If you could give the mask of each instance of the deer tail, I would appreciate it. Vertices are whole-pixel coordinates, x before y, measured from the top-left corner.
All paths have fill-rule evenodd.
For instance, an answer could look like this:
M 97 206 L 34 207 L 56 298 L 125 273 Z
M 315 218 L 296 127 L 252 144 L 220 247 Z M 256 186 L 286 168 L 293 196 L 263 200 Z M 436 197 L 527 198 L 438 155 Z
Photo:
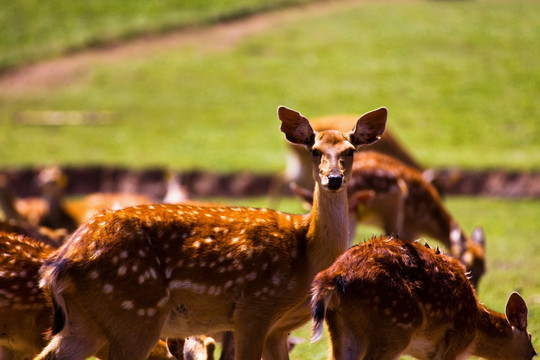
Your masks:
M 67 320 L 67 314 L 66 307 L 62 293 L 66 285 L 61 277 L 61 270 L 66 264 L 62 261 L 57 261 L 55 262 L 47 262 L 41 267 L 40 272 L 41 277 L 40 286 L 50 299 L 52 304 L 53 312 L 51 335 L 56 335 L 65 327 Z
M 311 342 L 313 343 L 317 341 L 321 338 L 323 330 L 324 319 L 325 319 L 327 307 L 333 295 L 335 290 L 335 286 L 327 286 L 319 283 L 314 286 L 313 290 L 313 294 L 311 303 L 312 313 L 312 318 L 313 322 L 311 334 Z

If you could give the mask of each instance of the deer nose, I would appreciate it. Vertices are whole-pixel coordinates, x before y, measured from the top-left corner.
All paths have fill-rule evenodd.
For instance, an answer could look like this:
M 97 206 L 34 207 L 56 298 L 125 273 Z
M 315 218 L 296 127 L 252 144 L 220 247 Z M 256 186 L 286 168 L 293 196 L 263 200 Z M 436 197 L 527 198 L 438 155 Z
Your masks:
M 331 190 L 337 190 L 341 187 L 343 180 L 343 176 L 339 175 L 329 175 L 328 178 L 328 188 Z

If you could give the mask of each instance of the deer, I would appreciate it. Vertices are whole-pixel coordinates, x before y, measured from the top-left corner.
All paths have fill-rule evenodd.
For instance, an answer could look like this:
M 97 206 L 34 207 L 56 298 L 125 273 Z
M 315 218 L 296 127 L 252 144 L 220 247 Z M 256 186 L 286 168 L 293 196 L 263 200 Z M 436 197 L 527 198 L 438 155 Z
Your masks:
M 485 236 L 481 227 L 474 228 L 470 236 L 465 233 L 445 205 L 435 186 L 424 178 L 422 172 L 393 157 L 374 151 L 364 151 L 356 154 L 354 161 L 348 189 L 350 211 L 349 226 L 350 244 L 352 244 L 357 224 L 362 223 L 381 227 L 385 235 L 397 235 L 401 240 L 413 241 L 422 236 L 427 236 L 440 242 L 450 250 L 450 254 L 459 259 L 467 268 L 470 273 L 471 281 L 476 287 L 485 271 Z M 293 186 L 293 191 L 307 202 L 311 202 L 312 193 L 298 186 Z
M 272 180 L 269 193 L 271 204 L 276 204 L 280 195 L 288 190 L 288 184 L 293 183 L 301 187 L 312 191 L 314 187 L 314 182 L 310 173 L 311 163 L 311 157 L 309 153 L 305 152 L 303 148 L 294 144 L 288 143 L 288 150 L 286 160 L 286 169 Z M 423 167 L 409 152 L 393 133 L 388 128 L 380 139 L 381 140 L 363 147 L 358 151 L 376 151 L 391 155 L 399 159 L 404 163 L 420 171 L 424 171 Z M 347 131 L 351 123 L 357 119 L 352 115 L 338 114 L 336 115 L 329 115 L 313 119 L 311 123 L 315 131 L 321 131 L 331 129 L 336 129 L 342 131 Z M 438 180 L 435 174 L 430 172 L 434 182 Z
M 480 302 L 462 264 L 453 258 L 418 242 L 410 242 L 391 237 L 379 236 L 351 248 L 337 259 L 334 264 L 317 275 L 312 285 L 312 341 L 316 341 L 322 336 L 323 322 L 327 324 L 331 345 L 331 359 L 374 359 L 383 360 L 398 359 L 400 355 L 409 355 L 421 360 L 436 359 L 449 360 L 462 359 L 474 356 L 492 360 L 530 360 L 536 355 L 527 328 L 527 305 L 520 295 L 514 291 L 509 297 L 504 315 L 488 308 Z
M 39 287 L 39 268 L 56 248 L 31 237 L 14 233 L 0 232 L 0 359 L 7 360 L 31 359 L 39 353 L 47 343 L 47 335 L 51 325 L 51 315 L 53 310 L 47 293 L 42 291 Z M 190 360 L 213 360 L 213 354 L 215 347 L 215 343 L 212 338 L 203 336 L 195 336 L 186 340 L 186 346 L 169 347 L 165 341 L 160 340 L 148 356 L 148 360 Z M 107 357 L 108 347 L 103 347 L 94 354 L 103 359 Z
M 54 306 L 53 338 L 36 359 L 84 359 L 107 343 L 109 347 L 108 359 L 144 359 L 159 338 L 185 338 L 191 335 L 235 331 L 235 359 L 288 359 L 287 336 L 289 331 L 309 321 L 310 317 L 309 296 L 311 282 L 317 273 L 332 264 L 335 259 L 347 249 L 348 237 L 347 185 L 356 148 L 378 141 L 386 126 L 387 109 L 383 107 L 366 113 L 359 118 L 351 131 L 345 133 L 337 130 L 313 131 L 308 119 L 295 110 L 280 105 L 278 112 L 281 129 L 288 141 L 305 147 L 313 155 L 313 175 L 315 179 L 314 206 L 308 214 L 291 214 L 264 208 L 238 207 L 206 207 L 166 204 L 139 206 L 100 213 L 77 229 L 69 240 L 47 260 L 41 269 L 41 286 L 51 294 Z

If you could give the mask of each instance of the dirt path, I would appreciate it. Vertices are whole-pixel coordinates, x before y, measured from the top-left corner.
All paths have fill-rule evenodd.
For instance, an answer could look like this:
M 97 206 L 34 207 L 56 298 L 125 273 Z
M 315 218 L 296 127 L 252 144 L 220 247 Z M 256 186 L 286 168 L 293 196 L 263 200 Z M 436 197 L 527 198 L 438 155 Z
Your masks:
M 63 86 L 84 75 L 91 68 L 96 65 L 144 57 L 158 52 L 174 50 L 186 45 L 197 45 L 217 51 L 225 51 L 244 38 L 301 18 L 314 17 L 355 6 L 360 3 L 373 0 L 334 0 L 320 2 L 268 12 L 242 19 L 206 27 L 180 30 L 157 36 L 148 36 L 105 47 L 90 49 L 73 54 L 22 67 L 0 76 L 0 95 L 15 96 Z

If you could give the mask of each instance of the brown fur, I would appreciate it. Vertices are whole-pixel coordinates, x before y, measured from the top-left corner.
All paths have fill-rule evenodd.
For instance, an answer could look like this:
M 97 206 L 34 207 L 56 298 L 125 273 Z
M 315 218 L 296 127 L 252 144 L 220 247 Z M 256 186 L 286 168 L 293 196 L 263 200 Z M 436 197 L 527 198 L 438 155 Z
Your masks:
M 507 305 L 507 321 L 503 315 L 487 309 L 479 303 L 473 287 L 468 280 L 463 267 L 457 260 L 414 242 L 407 242 L 396 238 L 380 237 L 354 247 L 341 256 L 330 268 L 318 274 L 313 283 L 312 313 L 314 320 L 314 338 L 320 337 L 323 320 L 327 322 L 332 344 L 332 359 L 396 359 L 401 354 L 411 355 L 419 359 L 436 359 L 451 360 L 470 355 L 501 360 L 530 360 L 535 355 L 526 326 L 527 307 L 517 293 L 512 294 Z
M 45 335 L 50 325 L 50 309 L 45 296 L 38 286 L 39 280 L 38 270 L 43 263 L 46 256 L 53 252 L 54 248 L 28 237 L 0 232 L 0 347 L 2 347 L 16 359 L 30 358 L 39 352 L 46 343 Z

